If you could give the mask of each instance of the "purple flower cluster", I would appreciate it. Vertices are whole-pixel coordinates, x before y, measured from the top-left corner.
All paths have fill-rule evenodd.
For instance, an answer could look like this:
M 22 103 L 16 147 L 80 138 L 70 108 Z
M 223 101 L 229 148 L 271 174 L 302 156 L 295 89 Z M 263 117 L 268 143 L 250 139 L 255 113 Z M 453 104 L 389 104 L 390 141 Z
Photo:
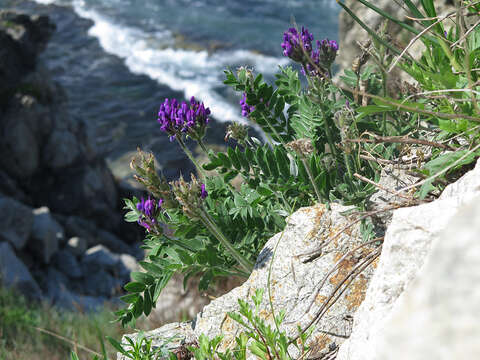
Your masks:
M 336 58 L 339 47 L 337 41 L 325 39 L 320 42 L 317 41 L 317 46 L 319 53 L 319 60 L 320 64 L 327 68 L 329 68 Z
M 312 47 L 313 35 L 309 33 L 309 31 L 303 27 L 300 33 L 299 33 L 296 28 L 289 28 L 288 31 L 284 32 L 282 45 L 280 46 L 284 49 L 283 54 L 288 57 L 297 62 L 305 63 L 305 53 L 310 55 L 312 51 Z
M 312 52 L 310 59 L 307 63 L 305 67 L 306 71 L 302 69 L 304 74 L 306 72 L 311 76 L 328 76 L 328 71 L 336 57 L 338 49 L 338 45 L 336 41 L 332 40 L 325 39 L 321 41 L 316 40 L 317 49 Z M 312 61 L 315 65 L 311 64 Z
M 246 93 L 243 93 L 241 100 L 239 102 L 242 108 L 242 116 L 247 117 L 251 112 L 255 110 L 255 107 L 253 106 L 248 105 L 246 101 Z
M 199 102 L 192 96 L 189 104 L 184 101 L 180 104 L 175 98 L 171 100 L 167 99 L 160 106 L 158 114 L 158 121 L 161 125 L 160 130 L 169 134 L 171 142 L 175 139 L 177 135 L 188 132 L 188 134 L 194 137 L 203 137 L 205 131 L 206 125 L 209 121 L 210 109 L 205 107 L 204 104 Z
M 314 39 L 313 35 L 306 29 L 303 26 L 301 32 L 298 32 L 296 28 L 290 28 L 283 34 L 283 41 L 281 45 L 284 55 L 303 65 L 302 72 L 311 76 L 328 76 L 329 70 L 336 57 L 338 49 L 337 41 L 325 39 L 321 41 L 316 41 L 317 49 L 313 50 L 312 43 Z
M 151 231 L 153 226 L 157 223 L 156 217 L 157 217 L 163 203 L 163 199 L 161 199 L 157 202 L 149 196 L 147 200 L 142 197 L 140 203 L 139 201 L 136 205 L 137 210 L 141 212 L 142 214 L 141 218 L 138 221 L 138 223 L 149 231 Z

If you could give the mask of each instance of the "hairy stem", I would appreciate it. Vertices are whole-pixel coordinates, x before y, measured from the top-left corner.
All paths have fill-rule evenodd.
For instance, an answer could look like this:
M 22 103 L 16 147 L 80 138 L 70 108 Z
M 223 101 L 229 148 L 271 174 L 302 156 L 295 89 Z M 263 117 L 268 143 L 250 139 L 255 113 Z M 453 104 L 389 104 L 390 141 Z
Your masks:
M 242 269 L 248 274 L 250 274 L 253 268 L 253 264 L 242 255 L 238 251 L 227 239 L 221 231 L 207 212 L 203 208 L 200 212 L 201 216 L 201 221 L 219 241 L 230 253 L 237 261 Z

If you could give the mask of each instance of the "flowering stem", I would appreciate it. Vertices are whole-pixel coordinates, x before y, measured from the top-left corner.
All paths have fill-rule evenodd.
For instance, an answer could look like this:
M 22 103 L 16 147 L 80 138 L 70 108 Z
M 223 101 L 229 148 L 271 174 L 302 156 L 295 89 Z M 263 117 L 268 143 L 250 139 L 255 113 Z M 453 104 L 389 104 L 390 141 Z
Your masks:
M 208 154 L 208 150 L 203 142 L 204 141 L 200 138 L 199 138 L 197 139 L 196 139 L 198 143 L 202 149 L 205 153 L 207 156 Z
M 328 122 L 327 115 L 322 105 L 321 104 L 320 108 L 323 116 L 324 122 L 325 131 L 327 138 L 328 143 L 330 148 L 330 150 L 335 157 L 336 159 L 337 152 L 333 142 L 333 139 Z
M 226 238 L 221 231 L 216 225 L 207 212 L 203 209 L 200 210 L 201 219 L 204 224 L 219 241 L 231 254 L 237 261 L 242 269 L 248 274 L 250 274 L 253 268 L 253 264 L 240 254 Z
M 198 172 L 206 179 L 206 174 L 204 170 L 200 166 L 196 160 L 193 156 L 193 155 L 190 151 L 186 146 L 183 141 L 180 137 L 177 137 L 177 140 L 179 144 L 184 152 L 192 162 L 195 166 Z
M 307 173 L 312 184 L 317 197 L 320 203 L 322 202 L 322 198 L 315 182 L 310 168 L 309 165 L 304 157 L 302 155 L 302 158 L 301 158 L 304 165 Z

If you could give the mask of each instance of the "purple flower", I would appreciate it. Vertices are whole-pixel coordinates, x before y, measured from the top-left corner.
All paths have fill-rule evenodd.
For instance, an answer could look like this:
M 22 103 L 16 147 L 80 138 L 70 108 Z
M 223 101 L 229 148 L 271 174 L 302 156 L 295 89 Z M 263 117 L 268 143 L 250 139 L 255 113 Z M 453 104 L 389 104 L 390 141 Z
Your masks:
M 167 99 L 160 105 L 157 121 L 159 122 L 161 131 L 166 132 L 169 136 L 171 141 L 175 140 L 176 136 L 182 133 L 187 133 L 195 137 L 203 137 L 205 131 L 206 125 L 209 121 L 210 109 L 205 107 L 204 104 L 197 101 L 192 97 L 189 103 L 183 101 L 180 105 L 176 99 L 171 100 Z
M 147 222 L 140 220 L 138 220 L 138 224 L 146 229 L 146 230 L 150 232 L 151 231 L 151 227 Z
M 144 212 L 146 216 L 151 218 L 153 216 L 156 209 L 156 206 L 154 200 L 150 199 L 150 197 L 145 201 L 144 206 Z
M 141 211 L 139 212 L 144 212 L 144 208 L 145 202 L 144 198 L 142 197 L 140 201 L 136 205 L 137 210 Z
M 142 197 L 140 201 L 136 205 L 137 210 L 141 211 L 141 215 L 138 221 L 138 224 L 145 228 L 149 231 L 151 231 L 153 225 L 157 223 L 156 217 L 158 216 L 160 210 L 163 203 L 163 199 L 161 199 L 157 202 L 149 196 L 147 200 Z
M 310 59 L 302 71 L 303 75 L 308 75 L 313 77 L 317 76 L 328 77 L 329 75 L 329 70 L 332 64 L 336 57 L 338 49 L 338 43 L 334 40 L 323 39 L 325 40 L 315 42 L 318 49 L 313 50 L 311 54 Z
M 255 107 L 253 106 L 249 106 L 246 101 L 246 93 L 243 93 L 241 100 L 239 102 L 242 108 L 242 116 L 246 117 L 250 116 L 248 115 L 255 110 Z
M 297 62 L 305 63 L 305 51 L 309 56 L 312 51 L 312 47 L 313 35 L 309 33 L 309 31 L 303 27 L 301 32 L 299 33 L 296 28 L 291 27 L 285 32 L 283 36 L 283 41 L 281 45 L 284 51 L 283 52 L 284 56 L 286 56 Z
M 330 67 L 336 58 L 339 47 L 337 42 L 334 40 L 323 39 L 321 42 L 317 41 L 317 45 L 319 53 L 319 60 L 320 64 L 327 68 L 331 68 Z
M 208 192 L 206 191 L 205 184 L 201 184 L 201 195 L 200 195 L 202 199 L 204 199 L 208 196 Z

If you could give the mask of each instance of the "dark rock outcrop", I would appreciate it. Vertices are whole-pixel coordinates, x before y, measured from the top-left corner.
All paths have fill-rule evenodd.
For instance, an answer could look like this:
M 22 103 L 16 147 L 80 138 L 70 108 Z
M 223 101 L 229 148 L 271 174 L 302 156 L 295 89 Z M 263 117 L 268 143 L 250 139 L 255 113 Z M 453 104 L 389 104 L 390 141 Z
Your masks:
M 117 185 L 102 155 L 97 149 L 95 132 L 84 119 L 72 116 L 69 110 L 68 98 L 62 87 L 51 79 L 49 72 L 37 60 L 37 56 L 44 48 L 56 26 L 45 16 L 32 16 L 2 10 L 0 14 L 0 258 L 0 285 L 15 288 L 33 299 L 47 299 L 60 307 L 92 309 L 121 294 L 121 287 L 129 278 L 128 269 L 136 267 L 135 251 L 123 229 Z M 109 262 L 93 261 L 100 255 L 108 255 Z M 97 244 L 103 244 L 101 254 L 96 252 Z

